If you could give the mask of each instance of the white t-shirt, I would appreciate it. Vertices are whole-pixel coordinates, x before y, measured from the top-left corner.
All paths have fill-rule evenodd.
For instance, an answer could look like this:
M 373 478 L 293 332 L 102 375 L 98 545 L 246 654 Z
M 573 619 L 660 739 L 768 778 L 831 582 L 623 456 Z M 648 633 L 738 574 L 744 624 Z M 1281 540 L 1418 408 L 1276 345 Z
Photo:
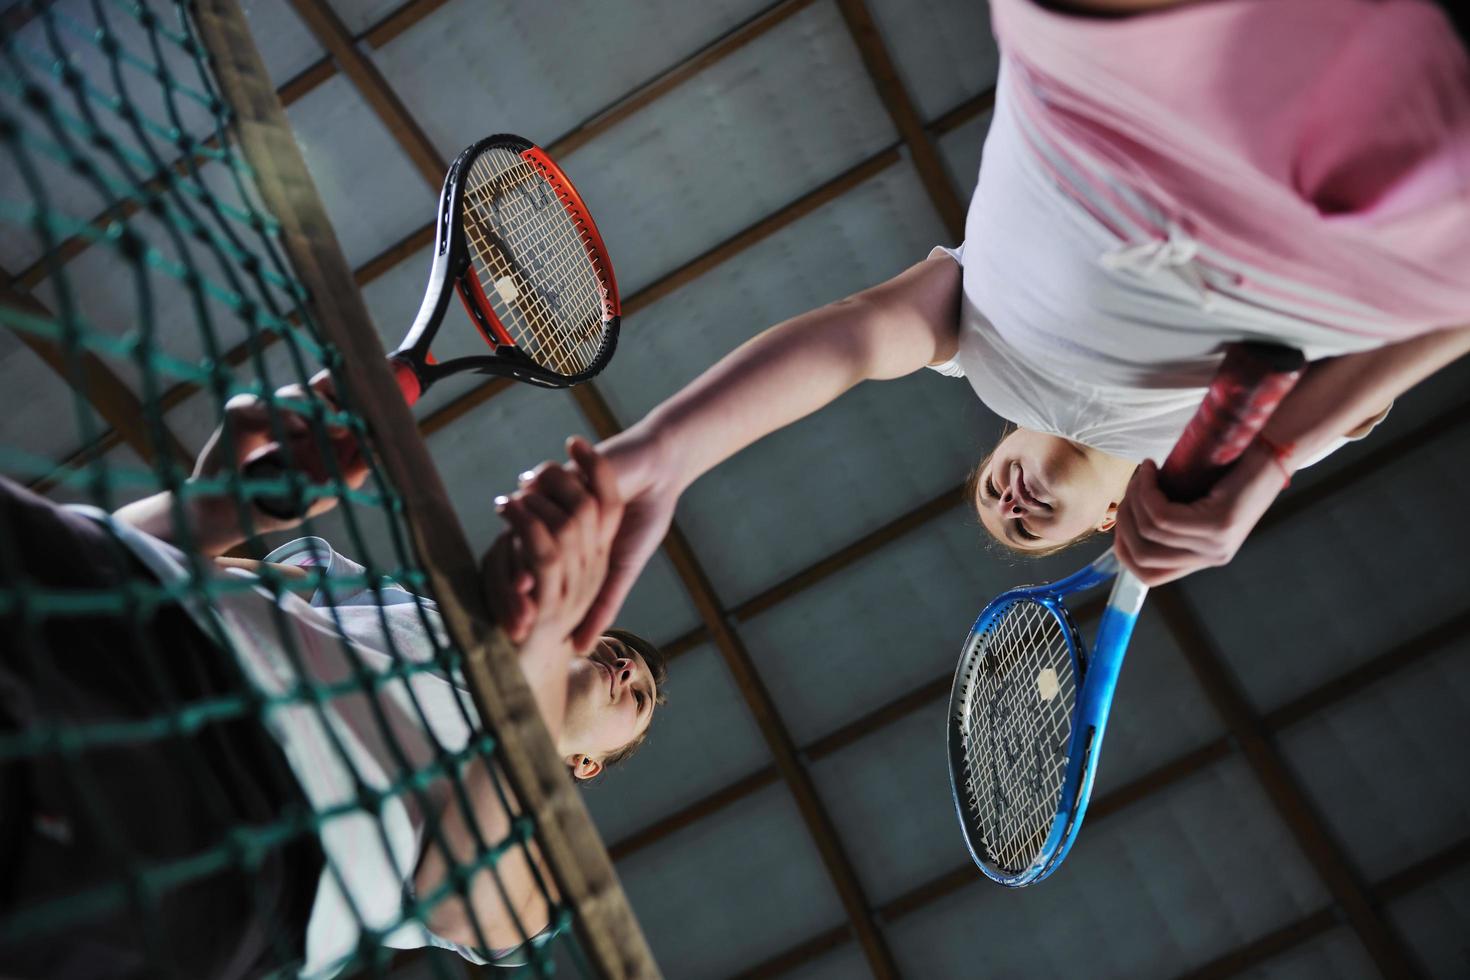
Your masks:
M 1023 427 L 1060 436 L 1127 459 L 1163 461 L 1198 406 L 1229 342 L 1264 339 L 1295 346 L 1311 360 L 1372 348 L 1382 341 L 1317 322 L 1282 297 L 1282 284 L 1273 280 L 1271 296 L 1251 287 L 1270 278 L 1259 270 L 1233 268 L 1219 255 L 1207 254 L 1180 229 L 1171 226 L 1168 241 L 1152 237 L 1100 198 L 1087 203 L 1133 237 L 1124 241 L 1058 185 L 1049 171 L 1086 164 L 1056 154 L 1014 108 L 1007 92 L 1016 81 L 1003 62 L 994 115 L 984 147 L 984 160 L 966 221 L 966 239 L 959 249 L 937 248 L 964 267 L 958 354 L 935 370 L 965 379 L 993 412 Z M 1128 199 L 1135 211 L 1146 211 L 1150 205 L 1113 181 L 1109 190 Z M 1089 186 L 1105 175 L 1101 168 L 1075 184 Z
M 375 592 L 365 580 L 363 567 L 341 556 L 322 538 L 300 538 L 270 553 L 266 561 L 316 569 L 328 580 L 308 601 L 292 593 L 275 598 L 247 571 L 209 564 L 236 587 L 217 592 L 208 603 L 192 593 L 182 602 L 208 636 L 222 628 L 250 682 L 265 697 L 281 699 L 262 710 L 262 722 L 278 742 L 320 823 L 318 837 L 326 858 L 308 924 L 303 977 L 332 977 L 357 950 L 362 924 L 383 934 L 381 943 L 398 948 L 436 946 L 451 949 L 477 965 L 488 962 L 480 953 L 434 935 L 417 920 L 402 922 L 405 887 L 412 881 L 426 830 L 425 804 L 437 807 L 448 799 L 450 784 L 437 776 L 425 789 L 427 801 L 402 786 L 407 775 L 433 769 L 439 749 L 461 752 L 478 724 L 478 716 L 460 675 L 447 673 L 436 661 L 436 653 L 449 645 L 435 604 L 387 580 Z M 189 580 L 190 572 L 178 549 L 88 506 L 76 509 L 107 525 L 164 585 Z M 373 791 L 386 791 L 375 815 L 359 799 L 356 779 Z M 302 695 L 302 681 L 317 691 L 342 690 L 319 708 Z M 381 678 L 371 699 L 356 678 L 359 673 Z

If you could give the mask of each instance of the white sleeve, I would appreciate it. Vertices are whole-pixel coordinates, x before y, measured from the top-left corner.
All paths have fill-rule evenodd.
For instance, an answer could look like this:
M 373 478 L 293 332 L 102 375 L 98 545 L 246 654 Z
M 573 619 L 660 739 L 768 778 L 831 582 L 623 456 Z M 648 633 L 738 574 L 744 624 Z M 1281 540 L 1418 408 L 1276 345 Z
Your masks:
M 941 363 L 925 365 L 929 369 L 948 377 L 963 378 L 965 374 L 956 356 Z M 955 248 L 939 245 L 932 248 L 927 258 L 931 258 L 941 254 L 946 255 L 963 268 L 964 242 Z

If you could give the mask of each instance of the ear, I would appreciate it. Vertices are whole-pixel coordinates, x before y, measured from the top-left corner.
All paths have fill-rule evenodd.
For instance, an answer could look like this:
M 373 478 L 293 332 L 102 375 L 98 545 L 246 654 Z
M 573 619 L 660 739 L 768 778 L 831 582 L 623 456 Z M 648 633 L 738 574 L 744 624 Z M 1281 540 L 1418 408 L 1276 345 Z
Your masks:
M 603 768 L 602 763 L 589 756 L 580 753 L 570 756 L 566 760 L 574 779 L 581 781 L 589 780 L 600 774 Z
M 1110 502 L 1104 516 L 1096 526 L 1096 530 L 1100 532 L 1109 532 L 1114 528 L 1117 518 L 1118 502 Z

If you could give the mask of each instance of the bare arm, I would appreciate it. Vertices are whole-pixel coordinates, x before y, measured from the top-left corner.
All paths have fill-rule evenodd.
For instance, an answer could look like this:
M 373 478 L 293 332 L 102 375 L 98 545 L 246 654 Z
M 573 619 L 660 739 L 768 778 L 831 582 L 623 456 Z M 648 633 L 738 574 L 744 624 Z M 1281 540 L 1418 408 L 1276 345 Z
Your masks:
M 669 528 L 679 496 L 698 477 L 757 440 L 820 409 L 862 381 L 897 378 L 953 357 L 958 349 L 961 273 L 958 263 L 938 255 L 873 288 L 772 327 L 735 350 L 624 432 L 598 447 L 614 466 L 626 509 L 613 550 L 606 584 L 574 636 L 585 643 L 610 625 L 627 594 Z
M 1470 325 L 1437 331 L 1378 349 L 1338 357 L 1313 364 L 1267 425 L 1267 435 L 1275 444 L 1295 446 L 1287 465 L 1311 459 L 1339 438 L 1360 428 L 1402 393 L 1470 351 Z
M 757 440 L 820 409 L 862 381 L 898 378 L 953 356 L 957 348 L 961 269 L 948 257 L 936 256 L 912 267 L 887 282 L 772 327 L 737 348 L 623 434 L 599 447 L 618 467 L 620 487 L 627 498 L 640 487 L 625 478 L 626 447 L 655 441 L 661 444 L 659 480 L 683 490 L 699 476 Z

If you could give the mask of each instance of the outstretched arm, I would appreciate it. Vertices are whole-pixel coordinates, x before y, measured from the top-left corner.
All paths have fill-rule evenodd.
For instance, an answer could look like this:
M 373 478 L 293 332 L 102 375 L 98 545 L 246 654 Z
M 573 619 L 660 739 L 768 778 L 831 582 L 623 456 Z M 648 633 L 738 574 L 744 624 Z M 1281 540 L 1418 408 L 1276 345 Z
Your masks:
M 640 572 L 667 532 L 679 496 L 698 477 L 757 440 L 820 409 L 862 381 L 897 378 L 952 357 L 957 350 L 961 268 L 947 257 L 935 256 L 912 267 L 891 280 L 768 329 L 730 353 L 638 423 L 597 447 L 613 466 L 627 508 L 613 550 L 607 583 L 575 635 L 580 643 L 597 637 L 611 622 Z
M 1149 462 L 1139 466 L 1119 511 L 1115 545 L 1119 558 L 1149 586 L 1161 585 L 1201 568 L 1227 564 L 1282 489 L 1291 472 L 1376 415 L 1402 393 L 1470 351 L 1469 325 L 1437 331 L 1381 348 L 1313 363 L 1290 395 L 1283 400 L 1263 432 L 1265 438 L 1254 443 L 1231 472 L 1202 500 L 1186 505 L 1169 502 L 1157 485 L 1157 468 Z

